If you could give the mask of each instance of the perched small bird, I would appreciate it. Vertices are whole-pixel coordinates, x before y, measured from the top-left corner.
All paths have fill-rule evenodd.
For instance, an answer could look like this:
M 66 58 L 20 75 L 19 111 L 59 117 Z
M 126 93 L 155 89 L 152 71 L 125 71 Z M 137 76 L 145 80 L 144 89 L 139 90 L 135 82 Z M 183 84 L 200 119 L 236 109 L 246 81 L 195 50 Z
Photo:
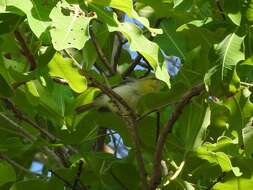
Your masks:
M 157 92 L 163 87 L 163 82 L 153 77 L 145 77 L 147 78 L 135 79 L 131 79 L 118 86 L 113 88 L 112 90 L 121 96 L 128 104 L 132 109 L 136 108 L 137 104 L 141 97 L 147 94 Z M 96 97 L 92 103 L 83 105 L 77 108 L 76 111 L 79 113 L 83 112 L 89 109 L 94 107 L 98 109 L 105 110 L 105 109 L 109 110 L 113 112 L 118 112 L 118 109 L 108 96 L 104 94 L 101 94 Z

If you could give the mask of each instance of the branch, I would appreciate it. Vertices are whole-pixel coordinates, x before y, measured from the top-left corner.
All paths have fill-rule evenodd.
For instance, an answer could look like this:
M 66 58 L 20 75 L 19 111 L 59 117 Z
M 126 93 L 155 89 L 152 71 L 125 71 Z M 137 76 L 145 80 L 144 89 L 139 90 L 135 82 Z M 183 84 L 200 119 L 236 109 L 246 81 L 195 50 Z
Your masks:
M 136 158 L 138 166 L 140 171 L 140 175 L 143 187 L 144 190 L 148 189 L 148 185 L 146 177 L 146 171 L 141 151 L 141 143 L 140 138 L 138 134 L 136 120 L 137 122 L 137 116 L 134 111 L 126 102 L 123 98 L 112 90 L 102 83 L 101 83 L 95 78 L 86 71 L 86 70 L 79 67 L 80 69 L 80 73 L 95 86 L 101 90 L 102 92 L 108 96 L 118 109 L 122 115 L 121 115 L 126 124 L 126 126 L 128 129 L 133 140 L 134 147 L 136 152 Z M 70 58 L 74 61 L 75 65 L 80 65 L 73 56 L 67 52 Z
M 83 69 L 81 71 L 83 75 L 97 87 L 104 93 L 108 96 L 117 107 L 122 115 L 121 115 L 125 122 L 134 143 L 136 154 L 136 158 L 140 172 L 140 176 L 142 181 L 143 189 L 147 190 L 148 186 L 146 176 L 146 171 L 141 151 L 140 138 L 138 134 L 136 120 L 137 120 L 137 116 L 134 111 L 126 102 L 121 96 L 114 92 L 114 91 L 98 81 L 94 78 L 87 72 Z
M 72 190 L 76 190 L 77 188 L 78 183 L 79 183 L 82 171 L 83 166 L 83 162 L 84 161 L 80 160 L 78 165 L 78 169 L 75 179 L 72 189 Z
M 113 67 L 108 60 L 105 55 L 102 49 L 98 43 L 94 33 L 91 24 L 89 27 L 89 32 L 91 40 L 93 44 L 100 59 L 105 66 L 112 75 L 116 73 L 116 72 Z
M 135 59 L 128 69 L 122 74 L 123 79 L 124 78 L 131 74 L 134 70 L 135 68 L 140 62 L 142 58 L 142 56 L 139 52 L 137 56 Z
M 187 105 L 193 97 L 200 95 L 201 93 L 204 89 L 204 85 L 205 84 L 201 83 L 195 86 L 184 94 L 179 102 L 176 106 L 174 110 L 171 114 L 169 119 L 167 123 L 161 132 L 159 136 L 156 148 L 154 159 L 153 172 L 150 183 L 150 188 L 151 190 L 155 190 L 156 187 L 159 182 L 159 180 L 161 173 L 161 165 L 162 155 L 167 136 L 173 129 L 174 123 L 177 121 L 181 114 L 183 110 Z
M 35 59 L 33 55 L 29 49 L 27 45 L 25 40 L 21 34 L 17 29 L 16 31 L 15 29 L 14 34 L 22 49 L 22 53 L 26 58 L 30 65 L 30 71 L 35 70 L 36 68 L 36 64 L 37 66 Z

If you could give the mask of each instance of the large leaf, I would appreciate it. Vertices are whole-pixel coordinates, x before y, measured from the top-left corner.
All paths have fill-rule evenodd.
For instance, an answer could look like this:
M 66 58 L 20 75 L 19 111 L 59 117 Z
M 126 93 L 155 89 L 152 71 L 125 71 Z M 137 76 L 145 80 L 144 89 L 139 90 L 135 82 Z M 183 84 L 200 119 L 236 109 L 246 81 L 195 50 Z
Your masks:
M 87 87 L 87 82 L 85 78 L 80 74 L 78 70 L 79 70 L 73 63 L 71 60 L 65 59 L 58 53 L 56 53 L 52 60 L 49 62 L 48 66 L 49 70 L 49 74 L 54 77 L 58 77 L 66 80 L 71 88 L 75 91 L 79 93 L 83 92 Z
M 222 80 L 224 76 L 225 69 L 231 69 L 232 66 L 234 66 L 240 61 L 245 59 L 244 53 L 241 50 L 241 46 L 244 39 L 244 37 L 241 37 L 239 36 L 235 33 L 231 33 L 220 43 L 215 47 L 215 49 L 218 55 L 218 59 L 217 62 L 221 64 L 222 68 Z
M 214 185 L 214 187 L 210 190 L 226 190 L 224 189 L 231 190 L 248 190 L 253 188 L 253 178 L 252 176 L 249 178 L 242 178 L 244 177 L 237 178 L 233 178 L 228 180 L 224 182 L 220 182 Z
M 186 40 L 183 34 L 179 32 L 176 31 L 176 25 L 175 20 L 171 19 L 169 19 L 161 22 L 161 27 L 163 30 L 163 34 L 156 37 L 155 40 L 160 47 L 162 49 L 167 53 L 165 54 L 172 56 L 176 56 L 184 60 L 186 59 Z
M 4 161 L 1 161 L 0 164 L 0 186 L 1 186 L 6 183 L 11 182 L 12 182 L 16 181 L 16 175 L 15 171 L 11 165 Z
M 82 49 L 85 43 L 89 38 L 88 33 L 88 27 L 90 20 L 94 18 L 94 16 L 89 17 L 85 15 L 85 14 L 82 10 L 78 5 L 71 5 L 67 3 L 64 1 L 59 1 L 56 6 L 52 10 L 49 16 L 52 20 L 52 27 L 50 31 L 51 36 L 54 47 L 56 50 L 60 50 L 68 48 L 73 48 Z
M 235 176 L 240 176 L 243 174 L 239 171 L 241 170 L 237 167 L 234 167 L 231 162 L 229 155 L 225 154 L 224 152 L 216 151 L 214 150 L 219 150 L 221 147 L 227 144 L 227 140 L 221 138 L 220 141 L 217 142 L 217 144 L 206 143 L 197 150 L 197 155 L 199 158 L 207 160 L 209 163 L 213 163 L 218 164 L 223 172 L 227 172 L 231 171 L 233 172 Z M 232 142 L 228 142 L 228 144 L 234 144 L 233 140 Z M 225 144 L 224 143 L 225 141 Z
M 128 16 L 137 20 L 142 24 L 151 32 L 155 35 L 157 34 L 161 34 L 162 32 L 163 31 L 159 29 L 155 29 L 150 27 L 148 19 L 147 19 L 144 17 L 140 17 L 134 9 L 132 0 L 123 0 L 125 1 L 119 0 L 90 0 L 87 2 L 91 3 L 104 6 L 109 6 L 120 10 L 126 12 Z
M 33 180 L 27 180 L 18 182 L 13 185 L 10 189 L 11 190 L 32 190 L 36 189 L 39 190 L 43 190 L 48 189 L 48 185 L 46 181 L 44 180 L 35 179 Z

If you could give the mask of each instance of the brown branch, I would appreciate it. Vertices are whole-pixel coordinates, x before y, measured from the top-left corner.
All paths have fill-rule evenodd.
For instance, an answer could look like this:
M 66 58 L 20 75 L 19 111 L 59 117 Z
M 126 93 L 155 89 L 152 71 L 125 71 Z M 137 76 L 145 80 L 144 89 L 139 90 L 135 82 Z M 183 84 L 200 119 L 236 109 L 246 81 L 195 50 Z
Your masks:
M 29 49 L 26 42 L 21 33 L 17 30 L 15 30 L 14 33 L 15 37 L 19 43 L 22 49 L 22 53 L 26 58 L 30 65 L 30 71 L 35 70 L 37 65 L 35 59 L 33 55 Z
M 160 178 L 161 174 L 161 163 L 163 151 L 167 136 L 172 131 L 174 123 L 177 121 L 181 114 L 183 110 L 193 97 L 198 96 L 204 89 L 204 85 L 205 84 L 201 83 L 195 86 L 184 94 L 179 102 L 176 106 L 173 112 L 172 112 L 168 121 L 164 128 L 162 130 L 159 136 L 154 157 L 153 173 L 151 177 L 150 186 L 150 190 L 155 190 Z
M 138 134 L 136 120 L 137 120 L 137 116 L 134 111 L 126 102 L 121 96 L 114 92 L 114 91 L 98 81 L 94 78 L 88 73 L 84 70 L 81 70 L 83 75 L 97 87 L 108 96 L 117 107 L 122 114 L 122 118 L 123 118 L 129 131 L 133 141 L 136 153 L 136 158 L 140 172 L 140 176 L 142 181 L 143 189 L 147 190 L 148 186 L 148 185 L 146 177 L 146 171 L 141 151 L 141 147 L 140 138 Z
M 76 174 L 74 183 L 72 189 L 72 190 L 76 190 L 79 188 L 77 186 L 80 181 L 80 179 L 82 172 L 83 164 L 83 160 L 80 160 L 78 166 L 78 170 Z M 85 187 L 84 189 L 86 189 Z
M 89 32 L 91 40 L 95 48 L 99 58 L 100 58 L 101 61 L 112 75 L 116 73 L 116 71 L 114 69 L 112 64 L 110 64 L 110 63 L 106 57 L 102 49 L 98 43 L 92 28 L 92 25 L 90 25 L 89 28 Z
M 139 52 L 137 56 L 131 65 L 129 67 L 122 75 L 123 79 L 124 78 L 130 75 L 138 64 L 139 64 L 142 58 L 142 56 Z
M 138 133 L 136 125 L 137 127 L 136 121 L 137 123 L 137 116 L 133 109 L 132 109 L 122 97 L 102 83 L 101 83 L 95 78 L 86 71 L 86 70 L 79 67 L 80 69 L 80 73 L 95 86 L 101 90 L 101 91 L 107 95 L 119 110 L 122 115 L 121 115 L 126 124 L 126 128 L 127 127 L 132 138 L 136 154 L 136 158 L 137 162 L 140 172 L 140 176 L 144 190 L 147 190 L 148 186 L 147 180 L 146 177 L 146 171 L 143 158 L 142 156 L 141 147 L 141 142 Z M 80 65 L 73 56 L 67 52 L 70 58 L 74 61 L 75 65 Z

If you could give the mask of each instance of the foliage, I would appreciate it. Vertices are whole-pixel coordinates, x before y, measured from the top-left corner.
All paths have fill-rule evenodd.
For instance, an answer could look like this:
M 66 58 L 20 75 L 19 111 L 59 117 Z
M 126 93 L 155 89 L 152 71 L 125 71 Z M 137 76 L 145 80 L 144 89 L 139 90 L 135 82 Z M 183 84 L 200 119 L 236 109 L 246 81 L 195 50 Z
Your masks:
M 253 93 L 253 0 L 118 0 L 0 0 L 0 167 L 0 190 L 31 190 L 35 189 L 60 190 L 67 189 L 72 190 L 101 189 L 107 190 L 133 189 L 220 190 L 253 189 Z M 103 106 L 93 109 L 103 100 L 108 100 L 116 110 L 105 110 Z M 33 171 L 32 165 L 36 160 L 44 166 L 40 173 Z M 174 55 L 181 60 L 181 64 L 176 63 Z M 150 83 L 144 83 L 147 76 Z M 125 84 L 124 95 L 121 91 Z M 126 84 L 132 84 L 132 90 Z M 113 150 L 108 151 L 109 145 Z M 124 143 L 120 142 L 121 137 Z

